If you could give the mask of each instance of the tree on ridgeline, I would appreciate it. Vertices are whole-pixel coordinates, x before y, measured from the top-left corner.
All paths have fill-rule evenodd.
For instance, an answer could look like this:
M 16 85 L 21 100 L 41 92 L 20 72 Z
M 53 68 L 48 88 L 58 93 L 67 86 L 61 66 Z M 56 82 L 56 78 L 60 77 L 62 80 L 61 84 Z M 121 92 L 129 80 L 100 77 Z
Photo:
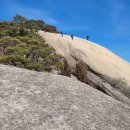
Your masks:
M 13 22 L 14 22 L 18 25 L 24 24 L 28 19 L 20 15 L 16 14 L 17 15 L 13 18 Z
M 44 26 L 44 22 L 41 20 L 36 20 L 30 19 L 32 20 L 29 20 L 25 22 L 25 26 L 26 28 L 31 30 L 32 32 L 34 28 L 35 31 L 39 30 L 43 30 Z

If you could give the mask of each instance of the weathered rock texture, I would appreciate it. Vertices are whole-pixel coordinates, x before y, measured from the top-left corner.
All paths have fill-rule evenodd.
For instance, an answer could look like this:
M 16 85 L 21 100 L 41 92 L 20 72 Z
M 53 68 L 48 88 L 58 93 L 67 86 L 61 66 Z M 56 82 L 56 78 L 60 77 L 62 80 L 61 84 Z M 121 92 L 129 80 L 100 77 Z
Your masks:
M 58 75 L 54 75 L 47 73 L 36 72 L 18 68 L 6 66 L 4 65 L 0 65 L 0 130 L 130 130 L 130 107 L 108 96 L 77 80 L 72 79 L 67 77 Z
M 67 74 L 70 75 L 70 72 L 74 75 L 81 81 L 88 84 L 97 89 L 118 100 L 127 104 L 130 104 L 130 64 L 119 57 L 105 48 L 99 45 L 81 38 L 74 37 L 73 41 L 70 36 L 64 35 L 63 37 L 59 34 L 49 33 L 41 31 L 39 31 L 39 34 L 45 39 L 47 43 L 56 49 L 57 53 L 58 53 L 65 57 L 68 63 L 68 65 L 70 69 L 70 71 L 64 71 L 69 73 Z M 66 72 L 65 75 L 67 75 Z

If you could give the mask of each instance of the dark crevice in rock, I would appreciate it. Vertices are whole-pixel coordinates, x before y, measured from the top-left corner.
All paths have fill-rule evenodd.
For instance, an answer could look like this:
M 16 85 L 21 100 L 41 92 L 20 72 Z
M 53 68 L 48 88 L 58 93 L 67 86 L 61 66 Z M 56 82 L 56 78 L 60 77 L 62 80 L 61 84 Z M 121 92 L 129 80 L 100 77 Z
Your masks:
M 103 77 L 101 74 L 95 71 L 88 66 L 88 70 L 92 73 L 98 76 L 99 77 Z
M 96 89 L 106 94 L 107 95 L 108 95 L 105 91 L 105 90 L 100 87 L 101 86 L 96 86 Z

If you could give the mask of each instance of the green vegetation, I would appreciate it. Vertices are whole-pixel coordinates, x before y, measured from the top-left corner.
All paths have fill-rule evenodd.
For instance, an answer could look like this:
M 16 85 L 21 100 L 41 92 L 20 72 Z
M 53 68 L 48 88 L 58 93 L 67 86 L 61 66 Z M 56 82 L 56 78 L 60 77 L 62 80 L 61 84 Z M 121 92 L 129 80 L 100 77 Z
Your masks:
M 37 33 L 38 30 L 42 30 L 52 32 L 57 32 L 57 29 L 53 26 L 48 25 L 46 24 L 41 20 L 29 20 L 20 15 L 16 15 L 13 20 L 14 21 L 8 22 L 9 21 L 0 22 L 0 63 L 3 64 L 7 64 L 16 66 L 29 69 L 31 70 L 42 71 L 52 71 L 53 69 L 58 70 L 62 70 L 63 66 L 64 66 L 62 60 L 63 59 L 60 55 L 56 54 L 55 50 L 53 48 L 46 44 L 45 43 L 44 39 L 40 37 Z

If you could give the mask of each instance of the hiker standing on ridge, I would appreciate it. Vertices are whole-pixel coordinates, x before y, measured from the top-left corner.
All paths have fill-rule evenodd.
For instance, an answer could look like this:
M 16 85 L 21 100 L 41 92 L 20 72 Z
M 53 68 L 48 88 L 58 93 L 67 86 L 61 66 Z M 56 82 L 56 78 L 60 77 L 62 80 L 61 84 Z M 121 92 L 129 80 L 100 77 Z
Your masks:
M 73 35 L 71 35 L 72 41 L 73 39 Z
M 62 38 L 63 36 L 63 32 L 61 32 Z
M 89 40 L 89 35 L 87 35 L 87 40 Z

